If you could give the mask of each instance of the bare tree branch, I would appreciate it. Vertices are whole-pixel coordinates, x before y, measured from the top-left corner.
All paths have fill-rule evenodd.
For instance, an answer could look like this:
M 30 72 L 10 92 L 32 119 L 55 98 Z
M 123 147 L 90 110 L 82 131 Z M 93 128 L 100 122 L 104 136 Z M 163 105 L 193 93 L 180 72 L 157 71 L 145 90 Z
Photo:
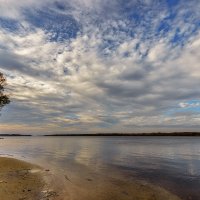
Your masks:
M 6 84 L 6 80 L 3 74 L 3 73 L 0 72 L 0 112 L 1 110 L 5 105 L 10 103 L 10 101 L 9 97 L 5 94 L 3 93 L 4 91 L 4 87 Z

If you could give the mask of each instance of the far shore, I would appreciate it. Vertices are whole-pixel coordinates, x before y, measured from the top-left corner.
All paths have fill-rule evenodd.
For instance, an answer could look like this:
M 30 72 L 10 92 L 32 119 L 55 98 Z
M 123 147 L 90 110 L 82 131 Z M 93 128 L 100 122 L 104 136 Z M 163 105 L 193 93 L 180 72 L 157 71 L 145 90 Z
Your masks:
M 29 137 L 33 136 L 30 134 L 0 134 L 0 137 L 12 137 L 12 136 L 15 137 L 25 136 Z M 1 139 L 2 139 L 3 138 L 1 138 Z
M 140 136 L 151 136 L 149 137 L 158 136 L 200 136 L 200 132 L 154 132 L 150 133 L 93 133 L 80 133 L 76 134 L 78 133 L 71 134 L 73 133 L 61 134 L 45 134 L 41 135 L 23 134 L 0 134 L 0 139 L 5 139 L 1 137 L 23 137 L 40 136 L 46 136 L 44 137 L 51 136 L 75 136 L 73 137 L 80 136 L 93 136 L 91 137 L 99 136 L 103 136 L 107 137 L 112 136 L 131 136 L 135 137 Z
M 88 134 L 83 134 L 85 133 L 81 134 L 46 134 L 42 136 L 95 136 L 93 137 L 98 136 L 109 136 L 107 137 L 112 136 L 200 136 L 200 132 L 180 132 L 164 133 L 159 132 L 157 133 L 104 133 Z

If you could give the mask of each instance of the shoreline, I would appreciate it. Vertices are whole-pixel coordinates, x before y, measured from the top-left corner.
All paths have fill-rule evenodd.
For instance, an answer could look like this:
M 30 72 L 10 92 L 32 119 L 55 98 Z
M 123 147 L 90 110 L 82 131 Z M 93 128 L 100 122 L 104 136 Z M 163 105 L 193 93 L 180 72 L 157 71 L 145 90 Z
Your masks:
M 45 169 L 33 164 L 13 158 L 4 157 L 0 157 L 0 197 L 4 200 L 77 200 L 108 200 L 112 199 L 119 200 L 130 200 L 134 198 L 140 200 L 180 200 L 180 198 L 160 187 L 151 184 L 144 181 L 136 180 L 131 181 L 127 179 L 126 181 L 122 180 L 118 177 L 112 178 L 103 174 L 93 174 L 92 177 L 85 179 L 91 172 L 83 169 L 82 171 L 75 171 L 76 178 L 68 177 L 64 174 L 51 174 L 53 173 L 50 169 Z

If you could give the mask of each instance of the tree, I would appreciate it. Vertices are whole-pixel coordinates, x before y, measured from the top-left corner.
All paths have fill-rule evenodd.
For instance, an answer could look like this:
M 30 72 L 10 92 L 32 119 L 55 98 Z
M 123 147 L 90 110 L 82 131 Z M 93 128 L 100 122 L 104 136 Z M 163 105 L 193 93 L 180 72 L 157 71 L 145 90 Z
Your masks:
M 6 80 L 3 74 L 3 73 L 0 72 L 0 112 L 1 110 L 5 105 L 10 103 L 10 101 L 9 97 L 5 94 L 4 93 L 4 88 L 6 84 Z

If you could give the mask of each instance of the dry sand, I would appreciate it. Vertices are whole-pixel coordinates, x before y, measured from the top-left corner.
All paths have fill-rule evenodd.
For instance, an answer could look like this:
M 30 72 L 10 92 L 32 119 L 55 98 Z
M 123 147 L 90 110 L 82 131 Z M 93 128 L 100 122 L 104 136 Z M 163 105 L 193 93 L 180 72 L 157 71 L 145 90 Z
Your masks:
M 39 167 L 35 165 L 27 163 L 28 162 L 21 161 L 11 158 L 0 157 L 0 200 L 43 200 L 54 199 L 57 195 L 55 192 L 48 190 L 47 185 L 44 181 L 43 177 L 44 171 Z
M 110 178 L 105 176 L 99 175 L 95 175 L 87 179 L 83 179 L 84 172 L 77 171 L 78 179 L 74 179 L 63 174 L 63 180 L 59 179 L 59 177 L 53 176 L 50 171 L 28 163 L 11 158 L 4 158 L 0 157 L 0 200 L 181 200 L 176 196 L 162 188 L 143 182 L 137 180 L 135 181 L 123 181 L 119 179 Z

